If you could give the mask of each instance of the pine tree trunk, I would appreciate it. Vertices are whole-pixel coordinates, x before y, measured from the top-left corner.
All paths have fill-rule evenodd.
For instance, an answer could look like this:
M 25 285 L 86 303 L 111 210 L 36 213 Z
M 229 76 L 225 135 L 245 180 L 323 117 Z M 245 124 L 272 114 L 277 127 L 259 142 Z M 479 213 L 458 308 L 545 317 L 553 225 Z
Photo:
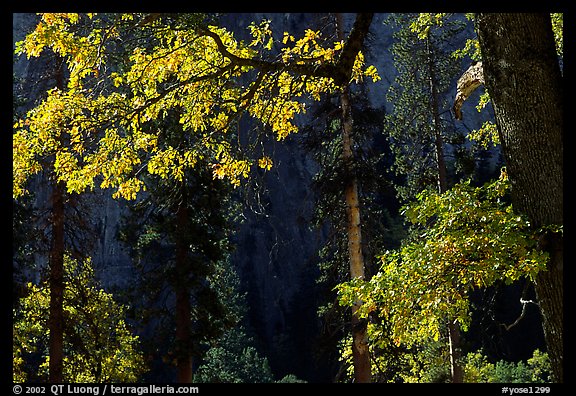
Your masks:
M 353 142 L 352 136 L 353 128 L 352 108 L 350 98 L 349 84 L 342 85 L 340 98 L 342 113 L 342 159 L 346 168 L 346 175 L 347 179 L 344 194 L 346 206 L 349 261 L 350 274 L 351 278 L 365 279 L 364 257 L 362 251 L 362 245 L 361 224 L 357 177 L 355 176 L 354 167 Z M 371 383 L 371 366 L 367 336 L 367 323 L 359 317 L 357 313 L 358 308 L 355 304 L 352 308 L 352 316 L 351 321 L 353 341 L 352 345 L 354 372 L 354 382 L 359 383 Z M 342 14 L 335 14 L 337 35 L 342 41 L 344 39 Z
M 556 52 L 549 14 L 523 14 L 479 14 L 476 21 L 480 46 L 482 53 L 485 84 L 492 101 L 509 177 L 512 184 L 512 199 L 515 210 L 526 215 L 535 229 L 545 226 L 563 224 L 563 100 L 562 79 Z M 546 270 L 538 274 L 534 284 L 543 319 L 543 328 L 555 382 L 563 382 L 563 239 L 560 234 L 544 233 L 539 247 L 551 255 Z
M 188 211 L 184 188 L 181 188 L 183 196 L 177 207 L 176 215 L 177 229 L 175 253 L 175 270 L 177 277 L 175 281 L 176 289 L 176 323 L 177 379 L 177 383 L 192 383 L 192 358 L 190 349 L 191 325 L 191 310 L 189 285 L 190 269 L 188 255 L 188 249 L 189 249 L 185 235 L 189 232 L 188 227 Z
M 433 122 L 435 149 L 436 158 L 438 170 L 438 192 L 445 193 L 448 189 L 448 182 L 447 169 L 444 151 L 444 143 L 442 133 L 436 74 L 434 66 L 434 58 L 429 37 L 427 41 L 429 81 L 431 98 L 431 111 L 433 118 Z M 450 321 L 448 325 L 449 351 L 452 383 L 463 383 L 464 372 L 460 360 L 461 356 L 460 345 L 461 335 L 458 323 Z
M 341 95 L 341 103 L 343 115 L 343 123 L 342 127 L 343 137 L 343 160 L 347 169 L 348 180 L 345 189 L 345 196 L 347 220 L 347 227 L 350 274 L 351 278 L 365 279 L 364 260 L 362 252 L 362 241 L 360 212 L 357 180 L 353 170 L 353 148 L 352 134 L 353 124 L 352 120 L 349 89 L 345 86 Z M 369 351 L 367 340 L 367 323 L 359 318 L 357 312 L 357 306 L 352 306 L 352 330 L 353 342 L 352 346 L 355 382 L 360 383 L 371 382 L 371 369 Z

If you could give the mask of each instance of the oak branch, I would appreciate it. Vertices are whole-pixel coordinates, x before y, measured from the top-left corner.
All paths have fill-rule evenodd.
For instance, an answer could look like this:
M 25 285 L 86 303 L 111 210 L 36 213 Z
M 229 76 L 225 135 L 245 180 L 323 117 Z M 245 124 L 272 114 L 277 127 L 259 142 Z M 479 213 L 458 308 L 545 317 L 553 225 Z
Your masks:
M 453 107 L 454 114 L 456 119 L 461 120 L 462 116 L 461 108 L 464 102 L 479 86 L 484 84 L 484 79 L 482 62 L 476 62 L 478 63 L 473 63 L 459 79 L 457 83 L 457 90 Z

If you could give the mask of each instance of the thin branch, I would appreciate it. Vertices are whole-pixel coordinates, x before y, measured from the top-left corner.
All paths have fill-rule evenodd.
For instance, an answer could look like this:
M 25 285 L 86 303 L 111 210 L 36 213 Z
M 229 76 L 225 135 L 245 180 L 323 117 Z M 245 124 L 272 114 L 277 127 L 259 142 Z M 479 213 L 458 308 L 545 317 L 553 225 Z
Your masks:
M 507 331 L 518 324 L 524 317 L 526 313 L 527 305 L 530 303 L 534 304 L 540 308 L 539 304 L 536 302 L 532 300 L 528 300 L 524 298 L 526 296 L 529 284 L 527 283 L 524 288 L 522 294 L 520 298 L 520 302 L 522 305 L 522 310 L 520 315 L 512 324 L 508 325 L 501 323 L 501 324 Z
M 520 315 L 511 325 L 501 324 L 507 331 L 518 324 L 524 317 L 526 312 L 526 308 L 529 303 L 532 303 L 538 306 L 538 305 L 535 301 L 531 300 L 525 300 L 521 298 L 520 301 L 522 304 L 522 310 Z

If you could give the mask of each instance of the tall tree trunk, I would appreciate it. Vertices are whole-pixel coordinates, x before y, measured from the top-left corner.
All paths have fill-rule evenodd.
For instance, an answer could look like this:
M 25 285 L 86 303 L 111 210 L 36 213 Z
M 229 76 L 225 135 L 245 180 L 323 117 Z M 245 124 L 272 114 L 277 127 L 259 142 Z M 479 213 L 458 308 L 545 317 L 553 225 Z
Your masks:
M 354 169 L 353 138 L 352 140 L 353 125 L 352 108 L 350 98 L 349 84 L 344 84 L 341 89 L 340 99 L 342 112 L 342 158 L 347 171 L 347 178 L 344 195 L 346 205 L 349 264 L 351 278 L 365 279 L 364 257 L 362 251 L 362 240 L 361 227 L 360 204 L 358 192 L 358 181 Z M 354 372 L 354 379 L 356 383 L 371 383 L 371 367 L 369 351 L 367 340 L 367 323 L 357 315 L 358 305 L 353 305 L 352 310 L 352 316 L 351 321 L 353 341 L 352 345 Z M 340 40 L 344 40 L 342 14 L 336 14 L 336 21 L 337 33 Z
M 176 228 L 175 265 L 175 272 L 177 277 L 175 281 L 176 305 L 176 334 L 177 356 L 177 381 L 180 383 L 192 383 L 192 357 L 190 349 L 191 325 L 191 311 L 189 283 L 188 280 L 191 277 L 188 252 L 189 248 L 186 236 L 189 232 L 188 227 L 188 212 L 185 188 L 181 188 L 182 196 L 176 211 Z
M 341 103 L 343 115 L 342 131 L 343 135 L 343 160 L 348 170 L 347 174 L 348 179 L 345 189 L 345 194 L 347 222 L 347 228 L 350 274 L 351 278 L 365 279 L 364 259 L 362 251 L 362 241 L 360 212 L 357 177 L 354 175 L 352 131 L 353 127 L 350 100 L 349 88 L 345 87 L 341 94 Z M 352 330 L 353 342 L 352 346 L 355 380 L 359 383 L 371 382 L 371 369 L 369 351 L 367 340 L 367 326 L 366 321 L 360 319 L 357 313 L 358 306 L 354 305 L 352 309 Z
M 526 215 L 535 229 L 546 226 L 563 224 L 563 100 L 562 79 L 549 14 L 478 14 L 476 21 L 482 57 L 485 84 L 494 107 L 496 121 L 512 187 L 512 199 L 515 210 Z M 561 234 L 548 232 L 541 235 L 540 248 L 551 255 L 546 269 L 536 276 L 535 288 L 543 319 L 543 327 L 548 351 L 552 365 L 553 381 L 563 383 L 563 238 Z
M 434 56 L 429 37 L 426 42 L 428 55 L 428 64 L 429 80 L 431 99 L 431 113 L 433 117 L 434 140 L 435 144 L 435 149 L 438 171 L 438 190 L 441 194 L 448 190 L 448 185 L 447 170 L 444 152 L 444 143 L 442 133 L 442 128 L 441 124 L 437 82 L 436 73 L 434 65 Z
M 64 264 L 65 242 L 64 229 L 65 223 L 64 204 L 65 194 L 64 185 L 56 180 L 56 175 L 54 175 L 55 180 L 52 181 L 52 187 L 51 200 L 52 208 L 51 219 L 52 225 L 51 246 L 49 256 L 49 260 L 50 270 L 49 275 L 50 297 L 48 327 L 49 331 L 49 381 L 53 383 L 63 382 L 64 336 L 64 311 L 63 307 L 64 291 Z M 62 59 L 58 59 L 59 64 L 57 67 L 55 75 L 56 81 L 56 87 L 61 90 L 64 88 L 63 75 L 63 63 Z
M 433 116 L 433 122 L 435 149 L 438 171 L 438 192 L 445 193 L 448 189 L 448 184 L 447 169 L 444 151 L 444 142 L 440 117 L 437 80 L 434 64 L 434 57 L 429 36 L 426 42 L 428 57 L 428 63 L 429 81 L 431 97 L 431 112 Z M 448 326 L 449 348 L 451 375 L 452 383 L 463 383 L 464 372 L 460 362 L 461 355 L 460 348 L 461 350 L 460 342 L 461 338 L 459 324 L 450 320 Z
M 64 235 L 64 189 L 61 183 L 55 181 L 53 186 L 51 198 L 52 204 L 52 237 L 51 248 L 49 257 L 50 273 L 49 277 L 50 293 L 49 318 L 48 324 L 49 332 L 49 382 L 55 383 L 59 383 L 63 382 L 63 356 L 64 322 L 63 302 L 64 294 L 64 252 L 65 248 Z

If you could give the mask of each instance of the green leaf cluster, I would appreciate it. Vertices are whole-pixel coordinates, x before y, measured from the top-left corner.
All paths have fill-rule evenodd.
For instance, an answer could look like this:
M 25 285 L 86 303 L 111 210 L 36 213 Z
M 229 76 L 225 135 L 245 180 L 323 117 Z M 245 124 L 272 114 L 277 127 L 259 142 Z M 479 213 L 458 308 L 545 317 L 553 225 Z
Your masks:
M 494 363 L 490 362 L 486 356 L 479 351 L 468 353 L 464 359 L 464 378 L 465 382 L 483 383 L 546 383 L 551 382 L 550 374 L 551 370 L 550 361 L 547 353 L 535 349 L 532 357 L 525 362 L 521 361 L 514 363 L 501 360 Z
M 416 201 L 406 206 L 404 212 L 413 227 L 413 237 L 398 250 L 385 252 L 381 257 L 382 264 L 379 272 L 369 281 L 355 280 L 341 284 L 338 288 L 340 303 L 347 306 L 358 305 L 360 314 L 364 317 L 375 315 L 390 326 L 391 336 L 395 343 L 410 346 L 431 338 L 438 340 L 448 321 L 458 323 L 464 331 L 471 323 L 471 311 L 468 296 L 472 290 L 490 286 L 499 281 L 510 283 L 522 277 L 533 279 L 538 272 L 545 269 L 548 256 L 536 248 L 536 237 L 527 220 L 513 211 L 511 205 L 506 203 L 506 195 L 509 188 L 509 182 L 504 171 L 499 179 L 480 187 L 473 187 L 468 180 L 457 184 L 443 195 L 425 190 L 419 194 Z M 379 331 L 377 323 L 374 331 Z

